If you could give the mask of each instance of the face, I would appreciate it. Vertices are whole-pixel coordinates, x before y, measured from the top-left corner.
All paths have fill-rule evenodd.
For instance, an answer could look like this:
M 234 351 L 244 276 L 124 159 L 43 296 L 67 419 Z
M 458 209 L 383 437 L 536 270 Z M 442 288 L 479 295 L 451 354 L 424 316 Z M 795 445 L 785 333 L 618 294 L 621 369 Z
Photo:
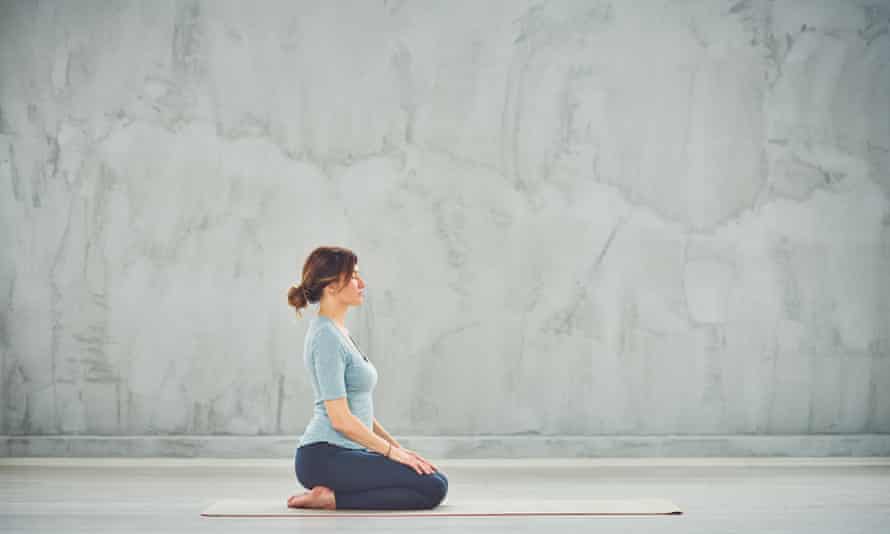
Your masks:
M 356 264 L 351 280 L 337 293 L 333 293 L 334 298 L 347 305 L 360 305 L 364 299 L 364 293 L 365 283 L 361 276 L 358 266 Z M 332 286 L 332 292 L 335 288 Z

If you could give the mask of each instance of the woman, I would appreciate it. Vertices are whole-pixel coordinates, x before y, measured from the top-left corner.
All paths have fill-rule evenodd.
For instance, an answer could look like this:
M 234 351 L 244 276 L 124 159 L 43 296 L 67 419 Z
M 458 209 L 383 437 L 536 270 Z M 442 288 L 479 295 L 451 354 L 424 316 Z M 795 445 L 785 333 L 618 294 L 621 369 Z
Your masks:
M 287 506 L 297 508 L 394 510 L 403 509 L 429 509 L 438 506 L 447 493 L 448 481 L 438 468 L 415 452 L 403 448 L 374 417 L 372 393 L 377 381 L 377 369 L 358 348 L 344 325 L 347 308 L 362 304 L 365 285 L 357 268 L 357 256 L 350 250 L 338 247 L 319 247 L 311 253 L 304 263 L 301 283 L 288 289 L 288 303 L 298 311 L 310 303 L 320 302 L 318 316 L 312 320 L 307 331 L 304 346 L 304 359 L 314 390 L 314 413 L 301 438 L 295 456 L 295 471 L 299 483 L 310 491 L 289 497 Z

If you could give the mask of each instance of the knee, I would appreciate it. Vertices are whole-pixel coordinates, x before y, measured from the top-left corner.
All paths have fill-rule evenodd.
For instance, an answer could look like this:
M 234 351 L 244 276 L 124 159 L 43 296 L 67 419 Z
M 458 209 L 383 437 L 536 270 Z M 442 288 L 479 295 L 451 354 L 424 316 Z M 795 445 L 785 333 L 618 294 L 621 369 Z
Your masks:
M 429 476 L 431 489 L 429 496 L 430 502 L 430 508 L 434 508 L 440 504 L 444 500 L 448 490 L 448 481 L 446 476 L 440 472 L 437 472 Z

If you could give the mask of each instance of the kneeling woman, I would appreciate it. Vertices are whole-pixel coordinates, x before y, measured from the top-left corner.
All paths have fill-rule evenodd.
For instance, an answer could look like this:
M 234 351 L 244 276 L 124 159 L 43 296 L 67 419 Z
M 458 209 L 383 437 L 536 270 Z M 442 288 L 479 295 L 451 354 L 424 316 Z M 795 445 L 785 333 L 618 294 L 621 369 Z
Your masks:
M 435 466 L 415 452 L 402 448 L 374 417 L 372 393 L 377 381 L 377 369 L 360 351 L 344 325 L 348 307 L 362 304 L 365 284 L 358 272 L 356 255 L 350 250 L 338 247 L 319 247 L 311 253 L 304 263 L 301 284 L 288 289 L 288 303 L 298 311 L 310 303 L 320 302 L 318 316 L 312 320 L 307 331 L 304 346 L 304 359 L 315 393 L 314 413 L 301 438 L 295 456 L 295 471 L 299 483 L 310 491 L 289 497 L 287 506 L 297 508 L 394 510 L 403 509 L 431 509 L 440 504 L 447 492 L 448 480 Z

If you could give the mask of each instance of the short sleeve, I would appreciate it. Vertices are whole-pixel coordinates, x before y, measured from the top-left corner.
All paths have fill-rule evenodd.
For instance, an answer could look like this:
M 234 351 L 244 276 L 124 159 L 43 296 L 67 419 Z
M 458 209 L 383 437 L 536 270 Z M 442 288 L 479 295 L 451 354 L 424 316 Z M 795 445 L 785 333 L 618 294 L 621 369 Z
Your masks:
M 345 381 L 346 360 L 342 349 L 342 345 L 335 332 L 330 331 L 329 328 L 322 328 L 317 332 L 313 352 L 314 371 L 319 387 L 319 393 L 322 400 L 331 400 L 347 396 Z

